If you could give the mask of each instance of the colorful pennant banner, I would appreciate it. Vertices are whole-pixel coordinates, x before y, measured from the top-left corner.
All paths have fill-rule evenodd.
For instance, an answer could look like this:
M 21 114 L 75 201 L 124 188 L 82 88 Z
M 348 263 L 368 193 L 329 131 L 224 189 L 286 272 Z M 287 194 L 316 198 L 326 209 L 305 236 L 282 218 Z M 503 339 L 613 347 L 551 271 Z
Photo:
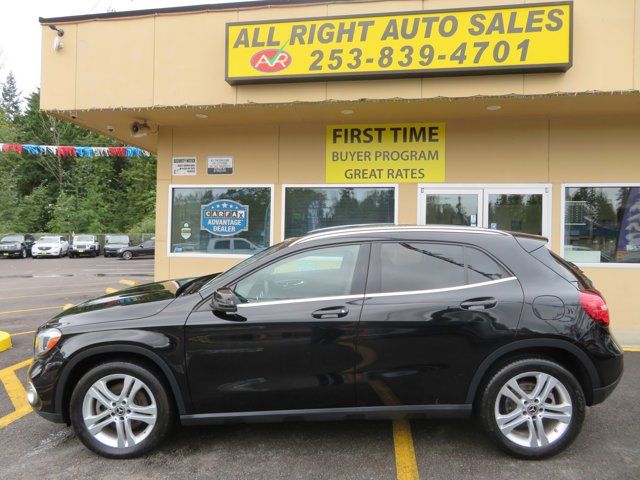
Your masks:
M 0 152 L 7 153 L 11 152 L 19 154 L 41 155 L 54 155 L 60 157 L 126 157 L 149 157 L 150 153 L 137 147 L 98 147 L 76 146 L 61 146 L 41 145 L 0 143 Z

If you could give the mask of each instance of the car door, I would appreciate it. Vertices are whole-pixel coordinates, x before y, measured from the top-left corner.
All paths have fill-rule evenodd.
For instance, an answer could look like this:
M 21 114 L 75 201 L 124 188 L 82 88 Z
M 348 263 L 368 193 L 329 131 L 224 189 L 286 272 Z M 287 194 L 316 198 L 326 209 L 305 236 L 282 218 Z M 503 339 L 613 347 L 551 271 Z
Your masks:
M 155 249 L 155 241 L 151 240 L 150 240 L 143 242 L 140 252 L 140 256 L 149 256 L 154 255 Z
M 373 245 L 365 299 L 358 334 L 357 395 L 359 406 L 465 404 L 468 387 L 476 368 L 489 353 L 513 338 L 522 308 L 523 292 L 518 281 L 506 268 L 485 252 L 467 245 L 420 242 L 384 242 Z
M 186 325 L 186 365 L 195 413 L 290 410 L 355 407 L 355 393 L 353 373 L 356 356 L 355 335 L 363 298 L 369 250 L 369 244 L 346 244 L 337 246 L 310 249 L 281 258 L 251 273 L 230 286 L 242 300 L 236 315 L 230 316 L 214 312 L 208 302 L 191 314 Z

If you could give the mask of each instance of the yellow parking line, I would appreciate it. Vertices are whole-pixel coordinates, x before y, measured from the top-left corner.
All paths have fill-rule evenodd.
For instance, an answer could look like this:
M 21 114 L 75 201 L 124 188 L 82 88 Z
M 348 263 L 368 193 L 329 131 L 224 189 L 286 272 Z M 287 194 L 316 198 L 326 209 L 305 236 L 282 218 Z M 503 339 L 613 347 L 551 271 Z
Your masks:
M 70 303 L 65 304 L 62 308 L 63 308 L 63 311 L 68 309 L 74 306 L 74 304 Z
M 410 424 L 407 420 L 393 420 L 393 431 L 397 479 L 400 480 L 419 480 L 419 475 L 416 460 Z
M 118 290 L 114 288 L 106 288 L 105 291 L 106 294 L 112 294 L 117 292 Z
M 122 279 L 118 281 L 120 282 L 118 283 L 125 285 L 132 286 L 132 287 L 140 285 L 138 284 L 140 283 L 130 280 L 126 279 Z
M 0 311 L 0 315 L 4 315 L 11 314 L 28 312 L 39 311 L 57 309 L 61 309 L 64 307 L 62 306 L 52 306 L 48 307 L 41 307 L 26 309 L 7 311 Z
M 26 392 L 22 384 L 16 375 L 15 371 L 27 366 L 31 363 L 31 358 L 7 368 L 0 370 L 0 381 L 4 386 L 14 407 L 14 411 L 0 418 L 0 430 L 31 412 L 32 410 L 26 399 Z
M 33 331 L 25 331 L 13 333 L 10 333 L 11 336 L 16 336 L 20 335 L 31 334 L 36 332 L 36 330 L 31 330 Z
M 623 347 L 624 352 L 625 351 L 632 352 L 640 352 L 640 347 Z

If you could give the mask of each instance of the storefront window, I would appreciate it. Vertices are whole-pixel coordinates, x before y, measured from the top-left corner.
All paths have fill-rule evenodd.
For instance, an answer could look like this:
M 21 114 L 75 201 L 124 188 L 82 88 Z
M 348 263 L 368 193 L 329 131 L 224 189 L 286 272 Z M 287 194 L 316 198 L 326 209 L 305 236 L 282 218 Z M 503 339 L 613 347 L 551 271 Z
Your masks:
M 270 245 L 271 219 L 270 211 L 271 199 L 271 187 L 173 187 L 171 194 L 171 213 L 170 252 L 178 254 L 200 253 L 218 255 L 232 254 L 237 255 L 252 255 Z
M 569 187 L 565 188 L 564 241 L 564 258 L 570 261 L 580 263 L 640 263 L 640 187 L 631 187 L 618 186 L 614 187 Z
M 383 223 L 395 223 L 395 189 L 391 187 L 285 187 L 285 215 L 284 219 L 285 233 L 285 238 L 303 235 L 309 231 L 320 228 L 354 224 Z

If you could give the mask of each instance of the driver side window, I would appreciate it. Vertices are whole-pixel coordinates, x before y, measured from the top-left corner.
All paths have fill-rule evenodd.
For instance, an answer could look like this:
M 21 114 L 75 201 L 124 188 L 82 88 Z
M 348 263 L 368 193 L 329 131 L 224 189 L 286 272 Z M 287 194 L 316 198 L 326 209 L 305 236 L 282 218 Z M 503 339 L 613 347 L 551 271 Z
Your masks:
M 242 300 L 250 303 L 268 301 L 286 300 L 322 297 L 350 295 L 360 247 L 359 245 L 344 245 L 340 246 L 312 250 L 289 256 L 254 273 L 238 282 L 235 287 L 234 291 Z

